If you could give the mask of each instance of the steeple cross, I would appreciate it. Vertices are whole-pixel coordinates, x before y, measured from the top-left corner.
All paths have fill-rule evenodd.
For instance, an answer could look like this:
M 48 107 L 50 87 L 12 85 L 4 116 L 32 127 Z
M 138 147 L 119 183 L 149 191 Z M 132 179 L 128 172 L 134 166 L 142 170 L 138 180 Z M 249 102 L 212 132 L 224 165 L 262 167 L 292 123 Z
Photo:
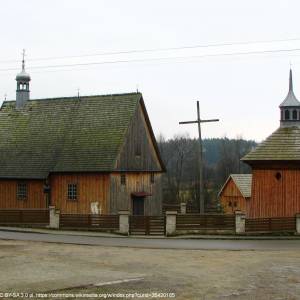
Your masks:
M 25 58 L 26 54 L 25 53 L 25 49 L 23 49 L 22 54 L 22 70 L 25 71 Z
M 204 191 L 203 170 L 203 151 L 202 147 L 201 128 L 201 123 L 212 122 L 217 122 L 220 120 L 218 119 L 213 119 L 205 120 L 200 118 L 200 112 L 199 101 L 197 101 L 197 120 L 193 121 L 187 121 L 179 122 L 180 126 L 182 124 L 198 124 L 198 130 L 199 138 L 198 136 L 199 152 L 199 161 L 198 159 L 199 165 L 199 211 L 201 215 L 205 212 L 204 205 Z

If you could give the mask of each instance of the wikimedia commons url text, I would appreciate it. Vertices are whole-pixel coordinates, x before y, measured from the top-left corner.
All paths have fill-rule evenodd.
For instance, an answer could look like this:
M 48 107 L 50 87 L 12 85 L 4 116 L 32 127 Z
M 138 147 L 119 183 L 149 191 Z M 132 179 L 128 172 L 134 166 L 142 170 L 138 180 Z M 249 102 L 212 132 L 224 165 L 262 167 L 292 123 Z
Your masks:
M 149 298 L 147 299 L 160 298 L 176 298 L 176 293 L 162 293 L 158 292 L 142 293 L 136 293 L 138 292 L 130 293 L 18 293 L 14 292 L 8 293 L 10 292 L 2 293 L 0 291 L 0 298 L 5 299 L 9 298 L 10 299 L 31 299 L 29 298 L 36 299 L 50 299 L 48 298 L 57 299 L 67 298 L 72 299 L 76 298 L 107 299 L 138 299 L 142 299 Z

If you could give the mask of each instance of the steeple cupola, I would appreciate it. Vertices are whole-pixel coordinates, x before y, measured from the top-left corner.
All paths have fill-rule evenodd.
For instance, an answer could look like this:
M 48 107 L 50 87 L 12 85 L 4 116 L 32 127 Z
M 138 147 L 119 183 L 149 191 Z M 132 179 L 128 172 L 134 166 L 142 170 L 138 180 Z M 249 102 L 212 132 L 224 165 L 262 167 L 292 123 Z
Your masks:
M 283 102 L 279 105 L 281 115 L 280 122 L 280 126 L 283 127 L 300 126 L 300 103 L 294 94 L 293 87 L 292 71 L 290 68 L 289 81 L 289 90 L 287 95 Z
M 22 70 L 16 77 L 17 84 L 16 97 L 16 108 L 19 109 L 23 108 L 26 103 L 30 98 L 30 94 L 29 83 L 31 79 L 29 74 L 26 73 L 25 68 L 25 50 L 23 50 L 22 69 Z

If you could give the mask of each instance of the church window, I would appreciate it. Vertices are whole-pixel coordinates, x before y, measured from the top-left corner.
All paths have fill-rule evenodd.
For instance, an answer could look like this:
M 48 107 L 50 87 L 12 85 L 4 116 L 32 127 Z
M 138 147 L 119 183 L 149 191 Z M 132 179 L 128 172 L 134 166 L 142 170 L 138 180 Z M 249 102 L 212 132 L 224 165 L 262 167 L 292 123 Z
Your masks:
M 289 120 L 290 118 L 290 114 L 289 110 L 285 110 L 285 120 Z
M 229 200 L 228 206 L 231 207 L 232 206 L 232 202 L 230 201 Z
M 126 174 L 121 174 L 121 179 L 120 177 L 121 181 L 121 185 L 126 185 Z
M 17 199 L 20 200 L 26 200 L 27 198 L 27 183 L 21 182 L 20 181 L 17 185 Z
M 280 172 L 278 172 L 275 174 L 275 178 L 278 180 L 280 180 L 282 176 Z
M 295 110 L 294 109 L 292 114 L 293 120 L 297 120 L 297 111 Z
M 68 200 L 77 200 L 78 193 L 77 184 L 73 183 L 72 184 L 68 184 Z

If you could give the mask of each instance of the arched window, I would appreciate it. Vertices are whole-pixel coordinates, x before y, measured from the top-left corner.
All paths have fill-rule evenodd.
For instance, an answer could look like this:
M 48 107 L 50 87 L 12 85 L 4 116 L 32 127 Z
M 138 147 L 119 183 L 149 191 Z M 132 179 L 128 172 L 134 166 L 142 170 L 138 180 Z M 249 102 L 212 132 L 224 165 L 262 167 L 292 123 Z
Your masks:
M 293 120 L 297 120 L 297 111 L 295 110 L 293 110 L 292 115 Z
M 290 118 L 290 114 L 289 110 L 285 110 L 285 120 L 289 120 Z

